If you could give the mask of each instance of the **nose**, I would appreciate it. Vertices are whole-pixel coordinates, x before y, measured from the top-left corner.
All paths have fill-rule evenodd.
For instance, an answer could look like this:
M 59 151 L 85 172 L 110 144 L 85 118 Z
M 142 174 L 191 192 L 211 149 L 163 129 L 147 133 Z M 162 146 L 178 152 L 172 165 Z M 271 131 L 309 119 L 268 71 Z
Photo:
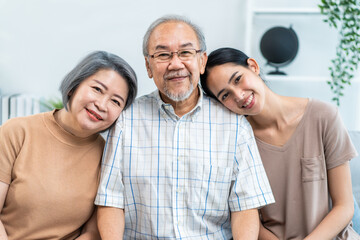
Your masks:
M 99 97 L 95 102 L 95 106 L 101 111 L 106 111 L 107 107 L 106 108 L 107 102 L 107 98 L 103 96 L 101 97 Z
M 182 60 L 180 60 L 177 53 L 175 53 L 177 52 L 173 53 L 171 58 L 169 62 L 169 67 L 168 65 L 169 70 L 174 70 L 182 68 L 184 66 Z
M 237 90 L 234 95 L 234 99 L 236 103 L 238 103 L 242 102 L 245 98 L 245 92 L 238 90 Z

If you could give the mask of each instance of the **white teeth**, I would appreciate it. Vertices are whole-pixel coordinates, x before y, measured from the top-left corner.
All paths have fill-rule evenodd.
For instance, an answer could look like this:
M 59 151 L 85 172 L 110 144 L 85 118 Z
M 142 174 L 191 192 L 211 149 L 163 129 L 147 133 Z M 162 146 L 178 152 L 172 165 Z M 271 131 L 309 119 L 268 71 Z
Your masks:
M 102 119 L 99 117 L 93 112 L 89 110 L 87 111 L 97 119 L 100 120 Z
M 98 118 L 96 119 L 101 120 L 101 118 L 94 114 L 92 115 L 96 117 L 94 118 Z
M 250 96 L 243 106 L 244 107 L 246 108 L 252 101 L 253 99 L 253 94 L 250 95 Z

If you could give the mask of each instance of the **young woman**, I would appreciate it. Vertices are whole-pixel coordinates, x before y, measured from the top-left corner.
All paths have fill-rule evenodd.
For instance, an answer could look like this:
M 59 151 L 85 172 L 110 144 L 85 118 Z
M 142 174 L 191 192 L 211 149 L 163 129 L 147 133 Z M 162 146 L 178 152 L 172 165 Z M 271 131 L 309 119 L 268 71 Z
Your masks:
M 60 88 L 65 108 L 31 116 L 11 119 L 1 126 L 0 131 L 0 240 L 41 239 L 99 239 L 96 224 L 96 216 L 93 203 L 97 192 L 100 162 L 104 145 L 104 141 L 98 133 L 110 127 L 116 120 L 122 111 L 132 103 L 137 93 L 137 81 L 135 72 L 122 58 L 110 53 L 99 51 L 90 54 L 77 65 L 63 80 Z
M 256 61 L 246 56 L 243 52 L 230 48 L 220 48 L 209 55 L 205 73 L 201 77 L 201 85 L 206 93 L 219 101 L 230 110 L 239 114 L 247 115 L 247 119 L 252 126 L 263 162 L 272 188 L 276 203 L 265 207 L 260 210 L 261 220 L 259 239 L 360 239 L 350 224 L 354 209 L 349 162 L 357 154 L 352 144 L 336 108 L 329 104 L 312 99 L 282 96 L 275 93 L 269 89 L 259 75 L 260 70 Z M 332 208 L 329 204 L 331 198 Z

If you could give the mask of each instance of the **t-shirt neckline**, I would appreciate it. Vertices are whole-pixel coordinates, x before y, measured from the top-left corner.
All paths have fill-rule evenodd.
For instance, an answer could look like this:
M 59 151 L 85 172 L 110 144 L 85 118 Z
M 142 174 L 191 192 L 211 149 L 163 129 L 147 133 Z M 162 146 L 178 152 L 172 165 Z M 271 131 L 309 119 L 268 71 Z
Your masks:
M 312 102 L 312 98 L 309 98 L 309 100 L 305 108 L 304 114 L 303 115 L 295 130 L 291 136 L 284 145 L 280 146 L 273 145 L 269 143 L 263 141 L 255 136 L 256 141 L 258 145 L 262 145 L 262 147 L 265 147 L 272 150 L 279 151 L 285 151 L 292 143 L 296 137 L 303 128 L 304 123 L 311 109 L 313 101 Z

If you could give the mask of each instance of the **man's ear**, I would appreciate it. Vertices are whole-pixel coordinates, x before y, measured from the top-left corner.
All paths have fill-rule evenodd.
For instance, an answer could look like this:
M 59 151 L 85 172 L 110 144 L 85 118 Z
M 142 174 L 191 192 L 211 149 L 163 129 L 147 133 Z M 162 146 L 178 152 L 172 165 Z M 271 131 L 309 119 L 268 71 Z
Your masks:
M 206 52 L 202 52 L 204 53 L 201 53 L 200 60 L 200 74 L 203 74 L 205 71 L 205 69 L 208 57 Z
M 254 72 L 255 72 L 258 76 L 260 72 L 260 68 L 258 64 L 255 59 L 252 58 L 248 58 L 247 61 L 248 67 Z
M 145 59 L 145 63 L 148 75 L 149 78 L 152 78 L 153 76 L 149 63 L 149 59 L 147 57 L 143 58 Z

